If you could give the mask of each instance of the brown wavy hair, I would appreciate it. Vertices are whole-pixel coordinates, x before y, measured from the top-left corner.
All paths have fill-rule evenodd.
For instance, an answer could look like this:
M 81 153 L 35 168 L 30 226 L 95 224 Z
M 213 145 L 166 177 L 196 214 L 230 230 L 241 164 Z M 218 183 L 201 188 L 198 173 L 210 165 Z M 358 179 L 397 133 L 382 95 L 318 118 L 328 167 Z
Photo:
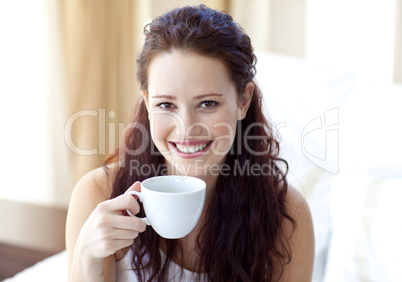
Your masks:
M 288 240 L 283 229 L 284 220 L 289 220 L 295 229 L 295 222 L 286 209 L 285 199 L 288 187 L 286 176 L 288 169 L 288 163 L 279 157 L 279 143 L 275 137 L 272 128 L 262 112 L 262 96 L 260 90 L 254 81 L 256 60 L 249 37 L 242 29 L 228 14 L 202 6 L 186 7 L 176 9 L 156 18 L 144 28 L 145 40 L 143 48 L 137 59 L 137 75 L 141 89 L 147 92 L 148 86 L 148 68 L 156 54 L 176 50 L 191 52 L 218 59 L 225 65 L 240 98 L 247 82 L 254 82 L 255 88 L 250 107 L 245 118 L 238 122 L 234 142 L 225 162 L 231 169 L 230 173 L 219 176 L 213 196 L 207 210 L 206 221 L 197 239 L 199 258 L 196 268 L 198 272 L 206 272 L 210 281 L 272 281 L 275 272 L 282 275 L 284 266 L 292 260 Z M 120 148 L 119 153 L 106 161 L 104 167 L 113 162 L 119 161 L 111 199 L 120 195 L 136 181 L 163 174 L 163 170 L 149 170 L 145 171 L 133 170 L 132 163 L 156 168 L 165 163 L 164 157 L 157 150 L 149 134 L 150 130 L 148 115 L 142 96 L 135 110 L 132 126 L 126 134 L 125 144 Z M 144 281 L 147 275 L 150 281 L 167 281 L 169 266 L 176 254 L 181 251 L 177 240 L 166 240 L 167 247 L 166 260 L 162 260 L 160 249 L 161 238 L 152 228 L 148 228 L 134 240 L 132 247 L 133 253 L 132 266 L 140 281 Z M 243 168 L 250 164 L 255 166 L 264 167 L 264 173 L 256 174 L 234 168 Z M 248 136 L 265 136 L 245 143 L 243 137 L 246 132 Z M 145 216 L 142 207 L 139 216 Z

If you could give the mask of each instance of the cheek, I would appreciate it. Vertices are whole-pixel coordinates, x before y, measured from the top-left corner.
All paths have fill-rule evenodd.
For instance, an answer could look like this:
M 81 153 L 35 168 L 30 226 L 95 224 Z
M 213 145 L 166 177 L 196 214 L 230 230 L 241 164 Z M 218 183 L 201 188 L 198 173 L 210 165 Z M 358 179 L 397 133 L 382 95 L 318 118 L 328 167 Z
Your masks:
M 212 128 L 212 133 L 214 137 L 215 137 L 217 142 L 215 142 L 214 147 L 217 153 L 223 154 L 227 152 L 230 148 L 234 140 L 236 134 L 236 130 L 237 120 L 232 118 L 228 119 L 222 120 L 214 125 L 216 126 Z M 229 112 L 227 117 L 230 116 Z
M 232 123 L 226 122 L 222 122 L 217 124 L 216 124 L 214 128 L 212 130 L 213 136 L 218 137 L 227 137 L 227 139 L 231 139 L 234 137 L 235 133 L 235 128 L 236 130 L 235 124 L 233 125 Z
M 236 133 L 237 119 L 237 111 L 231 108 L 231 109 L 221 113 L 223 114 L 221 115 L 219 120 L 215 123 L 216 125 L 215 130 L 214 128 L 214 133 L 221 136 L 223 135 L 228 136 L 233 140 Z
M 175 127 L 175 119 L 172 117 L 164 113 L 153 113 L 155 114 L 151 114 L 150 120 L 150 124 L 151 136 L 155 144 L 158 146 L 158 144 L 164 143 L 166 138 L 171 134 Z

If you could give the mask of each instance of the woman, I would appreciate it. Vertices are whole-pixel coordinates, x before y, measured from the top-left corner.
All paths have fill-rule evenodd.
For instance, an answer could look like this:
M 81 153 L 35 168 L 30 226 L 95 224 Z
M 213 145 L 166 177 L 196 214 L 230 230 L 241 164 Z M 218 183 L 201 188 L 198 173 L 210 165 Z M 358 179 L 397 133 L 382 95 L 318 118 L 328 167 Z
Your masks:
M 137 60 L 137 75 L 143 95 L 139 102 L 131 129 L 126 135 L 126 142 L 117 155 L 107 161 L 103 167 L 89 173 L 80 180 L 73 192 L 67 222 L 67 248 L 69 260 L 69 281 L 191 281 L 195 280 L 230 281 L 311 281 L 314 250 L 312 221 L 307 203 L 296 190 L 286 183 L 287 163 L 278 157 L 280 143 L 273 137 L 272 129 L 262 114 L 260 90 L 254 81 L 256 59 L 249 38 L 230 16 L 202 6 L 176 9 L 153 20 L 145 31 L 146 39 L 142 51 Z M 140 220 L 145 215 L 137 200 L 126 192 L 140 189 L 140 181 L 156 175 L 176 174 L 196 176 L 207 183 L 206 201 L 202 215 L 196 227 L 184 238 L 172 240 L 162 238 Z M 139 217 L 129 217 L 123 212 L 127 209 Z

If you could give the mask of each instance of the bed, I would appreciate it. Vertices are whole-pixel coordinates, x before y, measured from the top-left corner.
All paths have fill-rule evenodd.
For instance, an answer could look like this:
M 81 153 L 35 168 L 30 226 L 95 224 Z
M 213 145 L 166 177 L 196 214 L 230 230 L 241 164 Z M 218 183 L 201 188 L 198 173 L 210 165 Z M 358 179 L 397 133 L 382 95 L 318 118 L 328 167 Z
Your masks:
M 400 130 L 402 98 L 402 86 L 395 84 L 364 78 L 352 72 L 335 71 L 309 64 L 305 61 L 273 54 L 258 52 L 258 67 L 257 80 L 264 94 L 264 101 L 267 113 L 273 121 L 276 132 L 282 139 L 283 155 L 290 163 L 289 182 L 302 192 L 309 202 L 313 217 L 316 243 L 315 255 L 314 282 L 362 281 L 402 281 L 402 273 L 400 269 L 402 262 L 402 222 L 399 217 L 402 213 L 400 202 L 402 195 L 402 155 Z M 9 282 L 26 281 L 66 281 L 67 264 L 66 253 L 63 251 L 40 262 L 5 281 Z
M 66 251 L 61 251 L 63 252 L 58 253 L 39 262 L 33 266 L 24 270 L 13 277 L 2 281 L 6 282 L 20 282 L 37 281 L 50 282 L 52 281 L 63 282 L 67 281 L 67 256 Z

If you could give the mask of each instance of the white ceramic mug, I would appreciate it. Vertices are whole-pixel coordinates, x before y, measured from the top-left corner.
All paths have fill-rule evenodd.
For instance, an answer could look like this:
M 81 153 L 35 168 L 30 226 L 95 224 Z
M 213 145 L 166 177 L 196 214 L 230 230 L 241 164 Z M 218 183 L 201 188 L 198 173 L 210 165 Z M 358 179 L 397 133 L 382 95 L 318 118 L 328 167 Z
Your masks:
M 206 189 L 206 183 L 200 179 L 195 177 L 185 176 L 170 175 L 166 176 L 160 176 L 154 177 L 144 180 L 141 184 L 141 192 L 134 191 L 130 191 L 129 194 L 138 196 L 143 205 L 146 214 L 146 218 L 141 218 L 147 225 L 151 225 L 156 232 L 161 236 L 168 239 L 174 239 L 181 238 L 190 233 L 197 223 L 200 217 L 204 205 Z M 128 209 L 127 212 L 130 216 L 134 216 Z

